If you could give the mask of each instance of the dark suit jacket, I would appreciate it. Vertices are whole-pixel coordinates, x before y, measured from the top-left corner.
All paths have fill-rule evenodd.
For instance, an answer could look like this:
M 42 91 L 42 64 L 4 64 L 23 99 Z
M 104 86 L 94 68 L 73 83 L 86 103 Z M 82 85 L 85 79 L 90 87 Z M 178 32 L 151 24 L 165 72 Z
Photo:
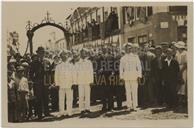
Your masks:
M 153 79 L 157 80 L 161 80 L 161 76 L 162 74 L 161 75 L 162 71 L 162 63 L 164 60 L 163 61 L 161 57 L 161 67 L 159 66 L 159 62 L 157 57 L 155 58 L 151 61 L 151 75 Z
M 44 68 L 44 64 L 39 61 L 33 61 L 30 66 L 30 73 L 29 71 L 30 78 L 32 81 L 39 85 L 42 85 L 43 87 L 44 81 L 44 75 L 45 73 Z
M 174 59 L 172 59 L 169 66 L 168 65 L 167 61 L 163 61 L 162 66 L 163 64 L 162 71 L 162 80 L 166 83 L 170 84 L 177 85 L 179 80 L 179 73 L 180 71 L 178 62 Z

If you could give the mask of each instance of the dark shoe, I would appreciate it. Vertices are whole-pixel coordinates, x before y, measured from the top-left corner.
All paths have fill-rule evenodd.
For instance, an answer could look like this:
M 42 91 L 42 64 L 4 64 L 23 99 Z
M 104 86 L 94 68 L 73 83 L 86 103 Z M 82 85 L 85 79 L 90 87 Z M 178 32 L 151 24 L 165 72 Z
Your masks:
M 47 113 L 43 115 L 47 116 L 45 117 L 51 116 L 50 113 Z
M 65 115 L 64 118 L 71 118 L 73 116 L 71 115 Z
M 122 107 L 118 107 L 114 109 L 114 110 L 118 111 L 124 109 Z
M 87 117 L 86 116 L 85 111 L 81 111 L 80 119 L 81 118 Z
M 107 108 L 103 107 L 102 108 L 103 113 L 104 112 L 108 111 Z
M 89 110 L 85 110 L 85 113 L 91 113 L 91 111 Z
M 104 113 L 108 111 L 108 109 L 103 109 L 101 110 L 103 114 Z
M 38 119 L 39 121 L 43 119 L 43 116 L 39 116 Z
M 81 115 L 85 114 L 85 111 L 81 111 L 80 115 L 81 113 Z

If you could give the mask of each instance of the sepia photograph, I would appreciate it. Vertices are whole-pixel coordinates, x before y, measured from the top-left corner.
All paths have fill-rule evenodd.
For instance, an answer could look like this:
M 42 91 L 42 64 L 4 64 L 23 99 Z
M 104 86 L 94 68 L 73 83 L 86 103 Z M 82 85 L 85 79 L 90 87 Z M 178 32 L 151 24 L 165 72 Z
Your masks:
M 58 2 L 52 1 L 36 2 L 38 1 L 24 2 L 3 1 L 2 4 L 2 76 L 1 87 L 2 125 L 4 127 L 71 127 L 182 127 L 192 127 L 193 111 L 193 85 L 192 80 L 193 64 L 193 3 L 185 2 L 164 3 L 144 2 L 135 3 L 131 2 L 68 2 L 62 1 Z

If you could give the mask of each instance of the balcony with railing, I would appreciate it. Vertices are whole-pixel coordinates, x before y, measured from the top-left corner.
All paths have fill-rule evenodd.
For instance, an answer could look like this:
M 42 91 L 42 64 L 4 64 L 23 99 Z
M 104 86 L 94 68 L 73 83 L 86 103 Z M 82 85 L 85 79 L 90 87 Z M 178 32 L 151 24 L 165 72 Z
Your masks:
M 82 30 L 77 30 L 74 34 L 73 32 L 74 38 L 74 44 L 79 44 L 83 43 L 87 41 L 91 41 L 93 40 L 100 39 L 100 25 L 94 20 L 93 19 L 91 23 L 87 22 L 86 27 L 81 29 Z
M 74 37 L 74 41 L 73 41 L 75 45 L 77 44 L 81 44 L 87 42 L 87 41 L 91 41 L 99 39 L 103 39 L 107 37 L 115 35 L 119 33 L 120 33 L 119 25 L 118 20 L 118 15 L 113 10 L 108 16 L 104 22 L 99 23 L 95 20 L 93 18 L 91 22 L 87 22 L 85 27 L 80 28 L 82 29 L 77 30 L 72 34 Z

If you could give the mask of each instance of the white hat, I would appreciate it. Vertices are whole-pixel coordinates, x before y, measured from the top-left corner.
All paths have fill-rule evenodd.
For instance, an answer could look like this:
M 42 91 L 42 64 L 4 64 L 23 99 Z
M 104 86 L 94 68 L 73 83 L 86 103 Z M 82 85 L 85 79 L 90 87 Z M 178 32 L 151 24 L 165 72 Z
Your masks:
M 148 51 L 149 50 L 151 51 L 154 50 L 156 49 L 153 47 L 149 47 Z
M 17 69 L 19 71 L 24 71 L 25 70 L 23 66 L 18 66 Z
M 186 44 L 182 41 L 178 41 L 175 45 L 175 47 L 180 48 L 180 49 L 183 48 L 183 49 L 186 48 L 185 45 Z
M 53 55 L 52 59 L 56 59 L 55 58 L 60 56 L 56 55 Z
M 139 44 L 137 43 L 135 43 L 131 45 L 133 46 L 131 47 L 135 48 L 139 48 Z
M 167 48 L 167 51 L 172 52 L 173 50 L 171 48 Z
M 86 52 L 90 51 L 86 48 L 82 48 L 81 50 L 80 48 L 80 52 L 85 51 Z
M 127 43 L 123 44 L 123 47 L 129 46 L 130 48 L 133 44 L 129 42 L 130 43 Z
M 164 46 L 165 44 L 165 46 L 170 44 L 167 42 L 161 42 L 160 45 Z
M 125 51 L 123 50 L 121 50 L 121 53 L 125 53 Z
M 30 65 L 26 62 L 23 62 L 21 65 L 25 67 L 28 67 Z
M 172 41 L 171 44 L 174 45 L 177 43 L 174 41 Z
M 61 56 L 63 54 L 67 54 L 69 52 L 66 50 L 62 50 L 59 52 L 59 56 Z
M 12 56 L 11 59 L 10 58 L 9 63 L 16 63 L 16 58 L 15 60 Z

